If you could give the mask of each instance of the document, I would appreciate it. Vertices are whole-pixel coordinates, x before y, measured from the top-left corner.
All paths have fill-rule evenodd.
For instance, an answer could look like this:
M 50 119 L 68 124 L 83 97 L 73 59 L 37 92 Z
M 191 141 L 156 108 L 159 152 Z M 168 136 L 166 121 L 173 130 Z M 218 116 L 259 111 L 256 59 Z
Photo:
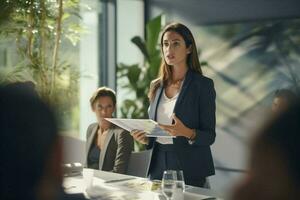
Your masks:
M 158 126 L 158 123 L 150 119 L 131 119 L 113 118 L 104 118 L 108 121 L 130 132 L 130 131 L 135 130 L 142 130 L 146 132 L 146 136 L 149 137 L 162 137 L 169 138 L 176 137 L 170 135 L 165 131 Z

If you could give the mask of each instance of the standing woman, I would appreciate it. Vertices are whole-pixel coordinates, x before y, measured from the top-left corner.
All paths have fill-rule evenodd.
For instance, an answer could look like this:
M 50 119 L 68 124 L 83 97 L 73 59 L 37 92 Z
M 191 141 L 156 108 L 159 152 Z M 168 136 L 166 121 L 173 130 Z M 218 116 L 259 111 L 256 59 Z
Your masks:
M 203 187 L 208 176 L 215 174 L 214 166 L 210 146 L 215 142 L 215 100 L 216 96 L 213 81 L 207 77 L 203 76 L 199 61 L 195 42 L 191 32 L 185 25 L 178 23 L 172 23 L 163 30 L 161 37 L 161 49 L 163 57 L 158 78 L 152 81 L 149 93 L 150 104 L 148 117 L 158 122 L 163 129 L 176 138 L 148 138 L 143 131 L 134 131 L 132 134 L 135 140 L 147 145 L 147 148 L 154 148 L 149 171 L 149 175 L 151 179 L 162 179 L 163 171 L 169 169 L 177 169 L 183 170 L 186 184 L 196 186 Z
M 118 173 L 122 173 L 123 174 L 127 172 L 128 163 L 131 153 L 133 149 L 133 139 L 129 133 L 122 129 L 112 124 L 103 118 L 112 118 L 114 112 L 116 107 L 116 98 L 115 93 L 111 88 L 102 87 L 97 89 L 94 93 L 90 100 L 91 107 L 97 118 L 97 123 L 93 123 L 89 126 L 87 130 L 86 141 L 86 167 L 96 169 Z

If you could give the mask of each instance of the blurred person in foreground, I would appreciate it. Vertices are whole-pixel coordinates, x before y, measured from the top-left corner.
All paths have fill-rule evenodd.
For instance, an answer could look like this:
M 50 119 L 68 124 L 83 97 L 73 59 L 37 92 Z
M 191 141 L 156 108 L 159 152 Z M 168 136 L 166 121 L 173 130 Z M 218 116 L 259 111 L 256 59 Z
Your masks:
M 62 143 L 61 139 L 58 135 L 57 125 L 52 111 L 43 103 L 34 90 L 33 84 L 29 82 L 27 83 L 19 83 L 9 84 L 5 86 L 0 86 L 0 135 L 1 139 L 0 146 L 1 161 L 0 168 L 0 199 L 11 200 L 17 199 L 44 200 L 63 200 L 67 199 L 78 200 L 84 199 L 83 194 L 69 195 L 64 192 L 62 186 L 63 177 L 61 164 L 62 160 Z
M 251 147 L 250 165 L 249 170 L 244 178 L 235 189 L 233 196 L 233 200 L 290 200 L 300 199 L 300 118 L 300 105 L 299 100 L 297 104 L 291 106 L 264 126 L 254 140 Z

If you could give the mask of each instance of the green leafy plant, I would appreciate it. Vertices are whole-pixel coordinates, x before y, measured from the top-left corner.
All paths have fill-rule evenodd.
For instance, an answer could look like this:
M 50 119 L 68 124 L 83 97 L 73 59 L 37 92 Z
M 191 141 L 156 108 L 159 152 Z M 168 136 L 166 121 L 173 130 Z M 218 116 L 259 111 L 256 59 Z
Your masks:
M 137 36 L 133 37 L 131 40 L 139 49 L 143 53 L 145 61 L 142 65 L 137 64 L 129 65 L 122 64 L 122 63 L 118 65 L 118 79 L 125 77 L 128 81 L 124 84 L 120 87 L 126 88 L 135 93 L 134 99 L 127 99 L 122 103 L 121 112 L 122 117 L 129 118 L 148 118 L 147 109 L 148 111 L 149 101 L 147 95 L 151 81 L 157 77 L 161 60 L 160 49 L 157 44 L 158 44 L 158 40 L 161 29 L 161 20 L 162 16 L 158 16 L 152 20 L 147 23 L 146 28 L 146 37 L 145 42 L 141 37 Z
M 19 81 L 31 81 L 35 83 L 37 91 L 44 100 L 55 108 L 58 117 L 65 119 L 69 117 L 74 107 L 78 102 L 77 97 L 79 73 L 77 66 L 73 66 L 66 61 L 61 59 L 63 53 L 61 47 L 61 43 L 65 44 L 68 40 L 72 45 L 76 45 L 80 37 L 81 28 L 75 18 L 79 16 L 79 0 L 59 0 L 55 1 L 51 0 L 7 0 L 4 6 L 10 7 L 10 15 L 5 17 L 9 19 L 1 24 L 0 35 L 7 40 L 15 41 L 16 48 L 17 53 L 15 61 L 12 66 L 6 66 L 0 70 L 0 83 L 5 83 Z M 64 120 L 59 121 L 64 123 Z

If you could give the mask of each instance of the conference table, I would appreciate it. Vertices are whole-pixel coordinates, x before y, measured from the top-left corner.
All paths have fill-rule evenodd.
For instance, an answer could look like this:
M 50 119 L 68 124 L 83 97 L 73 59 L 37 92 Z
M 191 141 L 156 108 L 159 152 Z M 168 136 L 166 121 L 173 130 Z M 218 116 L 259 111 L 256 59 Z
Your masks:
M 88 169 L 84 168 L 82 173 L 78 175 L 72 176 L 64 177 L 63 185 L 66 192 L 71 194 L 78 193 L 82 193 L 89 199 L 114 200 L 166 200 L 165 196 L 161 193 L 160 181 L 152 181 L 146 178 L 132 176 L 97 170 Z M 185 190 L 180 198 L 174 197 L 174 200 L 178 199 L 191 200 L 211 200 L 215 199 L 221 200 L 220 196 L 211 190 L 192 186 L 186 185 Z

